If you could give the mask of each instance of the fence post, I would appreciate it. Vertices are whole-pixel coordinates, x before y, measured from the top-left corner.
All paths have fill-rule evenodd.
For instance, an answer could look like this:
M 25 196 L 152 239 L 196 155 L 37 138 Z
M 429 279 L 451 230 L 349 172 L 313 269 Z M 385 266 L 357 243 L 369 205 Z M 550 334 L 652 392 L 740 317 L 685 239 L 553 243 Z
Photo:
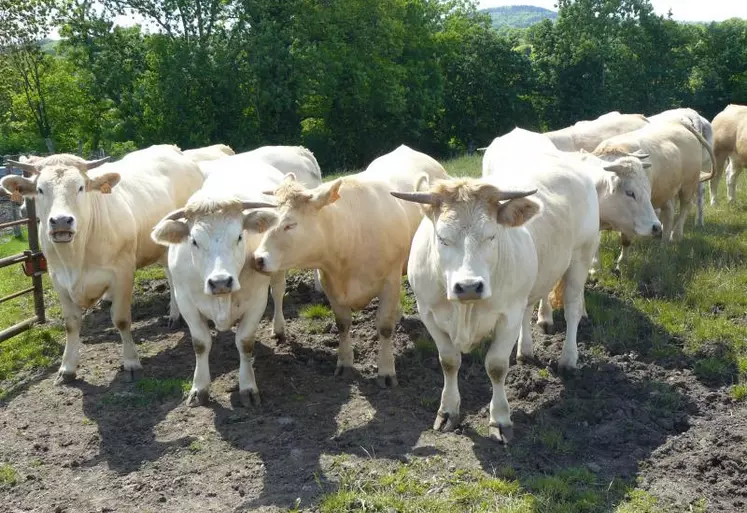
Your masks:
M 39 259 L 40 249 L 38 235 L 38 229 L 36 215 L 35 204 L 34 199 L 26 198 L 26 209 L 28 221 L 28 238 L 29 248 L 32 253 L 32 267 L 34 272 L 32 278 L 35 312 L 39 323 L 46 323 L 41 266 Z
M 11 215 L 12 221 L 16 221 L 16 220 L 20 219 L 19 208 L 15 203 L 11 201 L 10 203 L 11 209 Z M 14 237 L 19 239 L 22 238 L 22 233 L 20 224 L 13 227 L 13 231 Z

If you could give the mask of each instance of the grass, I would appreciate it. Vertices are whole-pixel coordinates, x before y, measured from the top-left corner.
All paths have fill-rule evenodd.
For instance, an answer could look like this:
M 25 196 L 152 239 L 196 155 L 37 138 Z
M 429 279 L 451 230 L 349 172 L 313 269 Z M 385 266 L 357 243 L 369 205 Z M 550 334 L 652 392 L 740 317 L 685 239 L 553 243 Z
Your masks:
M 191 386 L 191 382 L 185 379 L 171 378 L 162 379 L 154 378 L 143 378 L 136 382 L 134 391 L 120 392 L 109 392 L 102 397 L 102 403 L 109 405 L 120 405 L 142 407 L 148 406 L 157 403 L 161 403 L 183 397 L 189 391 Z
M 0 487 L 12 487 L 17 483 L 18 477 L 16 470 L 9 464 L 2 464 L 0 467 Z
M 330 307 L 322 304 L 313 304 L 305 306 L 299 310 L 299 316 L 304 319 L 309 320 L 323 320 L 330 319 L 334 317 L 333 313 Z

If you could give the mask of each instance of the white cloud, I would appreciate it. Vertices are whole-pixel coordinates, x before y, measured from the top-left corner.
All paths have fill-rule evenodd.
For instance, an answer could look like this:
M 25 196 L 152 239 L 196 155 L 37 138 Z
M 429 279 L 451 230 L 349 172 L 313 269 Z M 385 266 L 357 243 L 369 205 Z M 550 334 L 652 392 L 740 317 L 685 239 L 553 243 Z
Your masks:
M 680 21 L 722 21 L 732 17 L 747 18 L 747 1 L 743 0 L 651 0 L 656 13 L 664 15 L 671 9 L 673 14 L 673 18 Z M 477 3 L 482 8 L 511 5 L 532 5 L 556 10 L 556 0 L 482 0 Z

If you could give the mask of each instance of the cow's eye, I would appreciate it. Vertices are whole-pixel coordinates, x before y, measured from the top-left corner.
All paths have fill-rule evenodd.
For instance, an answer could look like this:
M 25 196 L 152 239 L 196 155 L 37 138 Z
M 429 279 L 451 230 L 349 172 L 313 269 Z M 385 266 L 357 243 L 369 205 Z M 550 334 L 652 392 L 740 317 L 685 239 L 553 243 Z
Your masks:
M 79 193 L 83 192 L 84 188 L 83 186 L 80 186 L 78 190 Z
M 192 241 L 192 245 L 195 247 L 199 247 L 197 242 L 196 239 L 193 238 Z
M 496 236 L 495 235 L 491 235 L 493 236 L 486 237 L 484 242 L 491 242 L 495 240 Z
M 439 243 L 443 245 L 444 246 L 448 247 L 449 245 L 448 241 L 447 241 L 443 238 L 441 236 L 437 236 Z
M 636 198 L 635 193 L 632 191 L 626 191 L 626 195 L 634 199 Z
M 240 234 L 238 237 L 238 241 L 236 242 L 241 242 L 243 239 L 243 234 Z
M 43 192 L 41 188 L 37 188 L 37 193 L 41 195 L 43 195 Z
M 297 223 L 289 223 L 291 224 L 287 224 L 284 228 L 284 231 L 288 231 L 296 227 L 297 225 Z

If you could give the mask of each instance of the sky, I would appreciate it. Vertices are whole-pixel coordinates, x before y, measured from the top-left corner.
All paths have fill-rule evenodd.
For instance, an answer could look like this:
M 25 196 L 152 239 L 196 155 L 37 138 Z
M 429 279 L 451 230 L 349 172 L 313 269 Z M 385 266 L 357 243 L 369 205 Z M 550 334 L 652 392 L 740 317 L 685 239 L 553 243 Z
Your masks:
M 683 21 L 722 21 L 732 17 L 747 18 L 747 0 L 651 0 L 657 14 L 665 15 L 671 7 L 674 20 Z M 538 6 L 553 10 L 558 10 L 554 7 L 556 0 L 481 0 L 477 2 L 480 8 L 521 4 Z

